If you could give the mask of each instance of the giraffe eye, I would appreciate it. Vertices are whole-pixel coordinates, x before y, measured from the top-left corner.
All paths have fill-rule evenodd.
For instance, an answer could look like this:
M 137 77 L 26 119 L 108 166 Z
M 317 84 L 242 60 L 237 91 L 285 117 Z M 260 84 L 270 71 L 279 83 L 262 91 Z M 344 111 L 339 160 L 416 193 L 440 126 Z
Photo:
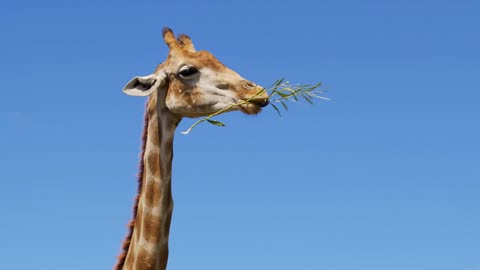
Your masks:
M 198 73 L 198 70 L 194 67 L 187 67 L 179 71 L 179 76 L 183 78 L 188 78 Z

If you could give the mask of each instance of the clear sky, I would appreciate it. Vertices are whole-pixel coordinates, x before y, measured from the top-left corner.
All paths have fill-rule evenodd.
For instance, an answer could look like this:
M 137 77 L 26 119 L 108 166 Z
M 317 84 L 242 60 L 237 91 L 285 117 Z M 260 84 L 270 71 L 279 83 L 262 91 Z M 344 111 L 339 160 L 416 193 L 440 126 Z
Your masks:
M 480 106 L 480 5 L 478 1 L 189 1 L 44 1 L 3 1 L 0 5 L 0 75 L 2 87 L 0 94 L 0 194 L 2 243 L 0 249 L 0 270 L 47 269 L 52 270 L 111 269 L 125 235 L 135 191 L 144 99 L 121 94 L 122 86 L 133 76 L 150 74 L 168 53 L 160 35 L 164 25 L 191 36 L 197 48 L 209 50 L 228 66 L 258 84 L 267 85 L 284 76 L 294 83 L 323 82 L 329 101 L 319 101 L 315 106 L 293 104 L 281 119 L 270 107 L 257 117 L 234 112 L 218 118 L 229 126 L 222 128 L 202 124 L 187 136 L 181 134 L 194 120 L 185 118 L 176 134 L 173 179 L 175 205 L 171 234 L 169 270 L 198 269 L 407 270 L 480 270 Z

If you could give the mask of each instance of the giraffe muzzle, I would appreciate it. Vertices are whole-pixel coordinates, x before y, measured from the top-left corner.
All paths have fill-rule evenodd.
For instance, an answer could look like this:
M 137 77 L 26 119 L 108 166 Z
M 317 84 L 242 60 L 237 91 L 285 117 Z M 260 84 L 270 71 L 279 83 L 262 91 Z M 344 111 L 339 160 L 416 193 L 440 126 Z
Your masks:
M 264 107 L 268 106 L 269 104 L 269 100 L 267 99 L 264 99 L 260 100 L 253 100 L 250 102 L 258 106 L 263 108 Z
M 269 101 L 267 100 L 262 101 L 264 102 L 258 103 L 259 106 L 263 108 L 264 107 L 268 106 L 269 105 Z

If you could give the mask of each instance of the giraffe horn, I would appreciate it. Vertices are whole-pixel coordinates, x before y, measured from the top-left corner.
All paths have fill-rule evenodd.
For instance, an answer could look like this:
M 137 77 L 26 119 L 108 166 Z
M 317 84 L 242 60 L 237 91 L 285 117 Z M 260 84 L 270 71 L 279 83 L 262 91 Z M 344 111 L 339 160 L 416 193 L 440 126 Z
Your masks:
M 170 49 L 171 50 L 178 49 L 180 46 L 175 38 L 175 36 L 173 32 L 170 28 L 166 27 L 164 27 L 162 32 L 163 34 L 163 38 L 165 42 Z
M 196 50 L 191 39 L 188 35 L 182 34 L 180 34 L 177 39 L 177 43 L 184 49 L 191 52 L 196 52 Z

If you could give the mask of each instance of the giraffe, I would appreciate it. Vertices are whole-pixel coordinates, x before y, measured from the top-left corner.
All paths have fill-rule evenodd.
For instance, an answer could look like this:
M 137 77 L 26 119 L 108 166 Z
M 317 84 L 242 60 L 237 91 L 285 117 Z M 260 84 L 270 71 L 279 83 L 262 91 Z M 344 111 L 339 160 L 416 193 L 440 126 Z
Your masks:
M 261 92 L 263 88 L 243 78 L 237 73 L 224 65 L 207 51 L 196 51 L 190 37 L 182 34 L 176 38 L 171 29 L 163 28 L 163 39 L 169 49 L 167 59 L 157 67 L 152 75 L 133 77 L 122 90 L 125 94 L 133 96 L 149 96 L 146 107 L 141 158 L 138 179 L 139 186 L 133 209 L 133 220 L 128 224 L 129 232 L 122 245 L 122 252 L 118 257 L 114 270 L 165 270 L 167 266 L 169 232 L 173 209 L 173 202 L 171 186 L 171 176 L 173 153 L 173 142 L 175 129 L 184 116 L 192 118 L 206 116 L 237 103 L 244 101 Z M 268 103 L 268 94 L 263 92 L 247 103 L 233 107 L 230 111 L 239 110 L 247 114 L 258 114 Z

